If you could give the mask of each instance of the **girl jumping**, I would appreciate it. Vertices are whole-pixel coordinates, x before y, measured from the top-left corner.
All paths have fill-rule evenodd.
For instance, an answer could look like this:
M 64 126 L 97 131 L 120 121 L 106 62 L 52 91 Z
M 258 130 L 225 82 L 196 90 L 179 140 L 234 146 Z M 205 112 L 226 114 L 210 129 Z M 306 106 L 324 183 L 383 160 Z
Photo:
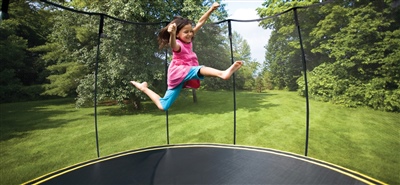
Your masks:
M 147 82 L 140 83 L 135 81 L 130 81 L 136 88 L 147 94 L 160 110 L 166 111 L 178 97 L 182 88 L 197 88 L 201 85 L 199 80 L 203 80 L 205 76 L 214 77 L 218 77 L 227 81 L 231 76 L 231 75 L 241 67 L 243 63 L 242 61 L 237 61 L 224 71 L 204 66 L 199 66 L 197 55 L 192 50 L 192 40 L 197 31 L 203 26 L 213 11 L 219 7 L 219 3 L 214 3 L 210 9 L 201 17 L 195 27 L 192 27 L 192 21 L 181 17 L 175 17 L 174 20 L 161 30 L 158 36 L 158 41 L 161 49 L 168 44 L 172 49 L 173 54 L 172 61 L 168 69 L 168 75 L 167 80 L 168 88 L 163 98 L 150 89 L 149 90 Z

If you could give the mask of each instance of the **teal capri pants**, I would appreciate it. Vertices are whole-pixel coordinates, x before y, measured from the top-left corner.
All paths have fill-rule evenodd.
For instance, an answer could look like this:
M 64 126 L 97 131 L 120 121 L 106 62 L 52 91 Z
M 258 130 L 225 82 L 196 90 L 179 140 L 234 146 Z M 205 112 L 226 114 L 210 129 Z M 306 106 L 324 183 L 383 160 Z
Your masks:
M 163 110 L 167 111 L 169 108 L 177 98 L 179 95 L 182 89 L 185 82 L 194 79 L 203 80 L 204 78 L 204 76 L 200 74 L 200 69 L 204 66 L 193 66 L 190 70 L 189 72 L 182 82 L 176 87 L 172 89 L 168 89 L 165 94 L 163 98 L 160 98 L 160 101 L 163 108 Z

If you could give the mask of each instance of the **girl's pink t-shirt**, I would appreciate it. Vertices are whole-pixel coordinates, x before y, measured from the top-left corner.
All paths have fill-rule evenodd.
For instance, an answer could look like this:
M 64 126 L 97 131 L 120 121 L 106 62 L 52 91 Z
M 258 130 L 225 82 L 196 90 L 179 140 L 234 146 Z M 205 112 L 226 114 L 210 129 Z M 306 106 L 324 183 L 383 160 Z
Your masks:
M 180 46 L 180 51 L 175 52 L 174 50 L 173 53 L 172 61 L 168 69 L 168 89 L 172 89 L 178 86 L 182 82 L 189 72 L 192 66 L 197 66 L 199 65 L 197 56 L 192 50 L 192 42 L 190 43 L 185 43 L 177 39 L 176 41 Z M 201 85 L 199 80 L 189 80 L 188 82 L 184 84 L 184 88 L 197 88 Z

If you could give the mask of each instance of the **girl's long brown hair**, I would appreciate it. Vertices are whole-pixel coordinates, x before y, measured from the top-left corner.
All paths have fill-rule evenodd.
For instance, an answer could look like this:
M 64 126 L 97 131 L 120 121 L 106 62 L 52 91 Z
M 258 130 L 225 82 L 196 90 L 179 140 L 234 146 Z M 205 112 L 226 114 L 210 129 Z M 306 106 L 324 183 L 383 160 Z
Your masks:
M 161 29 L 158 35 L 158 41 L 160 50 L 161 49 L 165 47 L 169 44 L 170 33 L 167 31 L 170 24 L 175 23 L 177 28 L 176 31 L 176 33 L 180 33 L 179 32 L 184 26 L 189 25 L 187 24 L 193 25 L 193 21 L 190 20 L 186 18 L 184 18 L 180 16 L 176 16 L 167 26 Z

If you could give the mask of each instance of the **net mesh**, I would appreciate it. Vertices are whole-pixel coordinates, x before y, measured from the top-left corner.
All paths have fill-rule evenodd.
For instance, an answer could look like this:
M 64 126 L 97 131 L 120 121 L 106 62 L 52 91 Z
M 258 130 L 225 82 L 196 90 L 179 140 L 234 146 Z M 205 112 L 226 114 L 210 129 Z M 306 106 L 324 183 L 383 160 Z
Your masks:
M 371 146 L 375 138 L 382 138 L 387 141 L 399 134 L 395 129 L 386 133 L 388 137 L 381 135 L 383 131 L 367 137 L 368 130 L 379 129 L 376 123 L 360 124 L 354 126 L 350 123 L 358 121 L 350 110 L 344 115 L 329 108 L 324 101 L 338 102 L 350 106 L 356 106 L 359 97 L 369 97 L 367 106 L 382 110 L 392 108 L 394 112 L 399 106 L 394 103 L 398 98 L 398 58 L 393 48 L 398 47 L 395 33 L 380 41 L 379 35 L 364 30 L 346 27 L 347 23 L 361 21 L 346 15 L 334 14 L 339 17 L 328 17 L 330 23 L 344 25 L 327 29 L 324 21 L 330 11 L 345 11 L 337 7 L 354 6 L 358 4 L 328 3 L 292 9 L 263 19 L 243 20 L 236 18 L 213 23 L 207 22 L 196 35 L 193 42 L 193 48 L 201 65 L 223 70 L 239 59 L 244 61 L 244 66 L 229 80 L 206 77 L 199 89 L 184 89 L 167 114 L 158 110 L 146 95 L 132 86 L 129 81 L 147 82 L 150 88 L 162 97 L 166 90 L 167 69 L 172 57 L 171 48 L 159 48 L 157 37 L 160 30 L 169 23 L 158 20 L 172 20 L 173 15 L 185 15 L 199 10 L 182 10 L 183 3 L 166 16 L 151 8 L 146 12 L 137 7 L 137 12 L 118 18 L 114 16 L 126 10 L 123 2 L 108 14 L 88 13 L 53 4 L 39 3 L 31 5 L 50 13 L 48 22 L 52 23 L 43 61 L 48 68 L 50 85 L 46 86 L 49 93 L 64 88 L 73 89 L 76 98 L 72 100 L 86 114 L 81 117 L 67 118 L 74 109 L 65 110 L 57 106 L 54 114 L 67 116 L 45 120 L 54 125 L 66 124 L 64 120 L 71 120 L 69 124 L 81 124 L 78 130 L 69 130 L 56 139 L 64 141 L 62 145 L 43 155 L 59 155 L 54 151 L 65 151 L 61 159 L 51 163 L 64 162 L 54 166 L 66 166 L 96 157 L 96 150 L 103 156 L 134 149 L 168 144 L 191 143 L 217 143 L 246 145 L 270 148 L 301 154 L 308 150 L 316 158 L 328 161 L 341 158 L 340 165 L 363 169 L 362 164 L 375 162 L 370 158 L 354 158 L 353 154 Z M 333 123 L 326 122 L 325 118 L 332 120 L 345 119 L 348 125 L 337 126 Z M 369 61 L 367 53 L 375 52 L 382 56 L 377 58 L 375 63 Z M 384 77 L 392 76 L 392 81 L 382 78 L 373 80 L 367 78 L 378 73 Z M 383 51 L 370 51 L 367 46 L 382 44 Z M 376 27 L 387 31 L 396 26 L 382 23 Z M 378 156 L 393 155 L 384 150 L 374 150 Z M 371 175 L 384 170 L 384 166 L 375 166 Z M 348 77 L 340 79 L 326 77 L 325 73 Z M 350 139 L 349 146 L 331 144 Z M 306 105 L 305 95 L 317 100 Z M 375 87 L 383 85 L 392 91 L 383 91 Z M 82 156 L 78 159 L 69 160 L 67 155 Z M 358 42 L 357 46 L 345 48 L 351 42 Z M 360 32 L 351 38 L 344 37 L 353 32 Z M 330 40 L 335 37 L 341 42 L 334 43 Z M 384 158 L 375 159 L 383 163 L 387 163 Z M 361 79 L 360 84 L 350 82 Z M 311 87 L 307 95 L 306 84 Z M 361 136 L 356 139 L 351 133 Z M 285 116 L 279 116 L 284 109 Z M 59 78 L 62 83 L 54 83 Z M 306 69 L 308 78 L 304 78 Z M 362 58 L 355 58 L 355 53 Z M 75 145 L 79 142 L 86 145 Z M 344 47 L 338 49 L 337 44 Z M 343 94 L 351 98 L 343 98 Z M 95 9 L 97 13 L 103 10 Z

